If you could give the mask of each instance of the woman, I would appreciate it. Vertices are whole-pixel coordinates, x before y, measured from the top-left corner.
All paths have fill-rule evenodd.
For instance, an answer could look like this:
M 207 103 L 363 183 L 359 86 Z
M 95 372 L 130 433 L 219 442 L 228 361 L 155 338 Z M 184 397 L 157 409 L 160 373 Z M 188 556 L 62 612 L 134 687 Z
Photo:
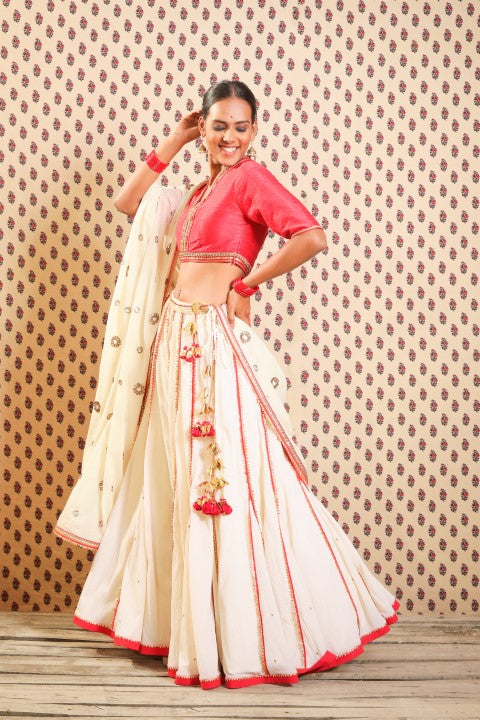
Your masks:
M 343 531 L 309 489 L 308 480 L 283 406 L 285 379 L 275 359 L 249 327 L 250 297 L 261 283 L 295 268 L 326 248 L 325 234 L 308 210 L 262 166 L 249 157 L 250 144 L 257 132 L 256 99 L 241 81 L 221 81 L 206 91 L 201 111 L 189 114 L 126 183 L 114 202 L 117 208 L 134 218 L 122 274 L 118 278 L 107 330 L 95 410 L 103 420 L 92 419 L 83 464 L 83 474 L 58 521 L 56 532 L 69 540 L 98 549 L 81 595 L 74 619 L 80 626 L 108 634 L 119 644 L 149 654 L 168 656 L 168 673 L 179 684 L 213 688 L 223 683 L 232 688 L 262 683 L 294 683 L 302 673 L 330 668 L 358 656 L 364 644 L 385 633 L 396 618 L 397 602 L 368 570 Z M 153 181 L 180 149 L 201 135 L 209 158 L 209 177 L 180 198 L 176 189 L 163 189 Z M 269 227 L 290 240 L 262 264 L 253 266 Z M 142 340 L 135 322 L 135 310 L 145 318 Z M 160 246 L 160 261 L 144 251 L 147 238 L 156 253 Z M 132 386 L 138 402 L 120 393 Z M 158 300 L 163 297 L 160 312 L 150 312 Z M 134 383 L 132 366 L 142 381 Z M 122 359 L 110 360 L 120 350 Z

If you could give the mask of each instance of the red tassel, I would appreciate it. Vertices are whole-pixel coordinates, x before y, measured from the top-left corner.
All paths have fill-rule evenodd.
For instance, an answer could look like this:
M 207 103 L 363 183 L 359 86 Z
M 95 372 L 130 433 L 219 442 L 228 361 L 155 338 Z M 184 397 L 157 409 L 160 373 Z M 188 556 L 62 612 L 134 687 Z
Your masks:
M 203 421 L 201 422 L 197 422 L 192 428 L 191 433 L 193 437 L 210 437 L 214 436 L 215 432 L 214 428 L 211 422 L 207 421 Z
M 193 504 L 194 509 L 198 511 L 202 511 L 203 505 L 207 498 L 204 494 L 203 496 L 199 497 Z
M 213 515 L 215 516 L 221 514 L 221 509 L 218 503 L 214 500 L 208 500 L 203 503 L 202 510 L 203 513 L 209 515 Z
M 196 500 L 193 504 L 194 509 L 208 515 L 217 516 L 221 514 L 230 515 L 233 509 L 223 497 L 217 502 L 216 500 L 203 495 Z
M 223 497 L 218 501 L 218 505 L 220 506 L 221 513 L 228 515 L 232 512 L 232 508 Z

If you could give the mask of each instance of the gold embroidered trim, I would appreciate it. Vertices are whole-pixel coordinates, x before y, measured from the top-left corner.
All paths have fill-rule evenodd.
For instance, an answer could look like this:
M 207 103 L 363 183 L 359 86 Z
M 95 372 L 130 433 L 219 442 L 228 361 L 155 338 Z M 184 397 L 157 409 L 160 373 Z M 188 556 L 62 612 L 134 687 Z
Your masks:
M 186 249 L 188 245 L 188 240 L 191 229 L 196 212 L 200 204 L 202 195 L 199 200 L 195 203 L 193 203 L 187 211 L 186 217 L 182 229 L 181 240 L 180 244 L 182 251 Z M 205 180 L 205 183 L 208 183 L 208 180 Z M 204 196 L 204 190 L 202 194 Z
M 195 252 L 186 250 L 179 253 L 179 263 L 192 261 L 195 262 L 226 262 L 237 261 L 231 264 L 236 264 L 247 273 L 251 271 L 252 266 L 244 257 L 237 253 L 231 252 Z

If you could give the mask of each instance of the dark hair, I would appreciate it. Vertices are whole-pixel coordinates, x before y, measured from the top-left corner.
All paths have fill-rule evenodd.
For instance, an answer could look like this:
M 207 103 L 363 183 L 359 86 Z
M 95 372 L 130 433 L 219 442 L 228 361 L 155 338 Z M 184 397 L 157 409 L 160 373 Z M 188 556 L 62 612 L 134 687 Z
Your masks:
M 255 96 L 245 83 L 235 80 L 222 80 L 209 87 L 203 96 L 201 115 L 205 120 L 212 105 L 221 100 L 232 97 L 237 97 L 244 100 L 249 104 L 251 109 L 252 123 L 256 121 L 257 115 L 257 108 Z

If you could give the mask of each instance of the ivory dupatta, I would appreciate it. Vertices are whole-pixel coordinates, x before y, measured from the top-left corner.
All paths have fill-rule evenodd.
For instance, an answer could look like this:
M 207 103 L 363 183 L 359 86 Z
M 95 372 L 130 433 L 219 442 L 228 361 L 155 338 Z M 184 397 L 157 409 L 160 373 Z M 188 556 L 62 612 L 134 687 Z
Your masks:
M 175 222 L 190 194 L 174 187 L 163 187 L 158 179 L 144 195 L 134 218 L 117 279 L 107 322 L 97 387 L 82 462 L 82 472 L 67 501 L 54 530 L 59 536 L 85 547 L 96 548 L 100 541 L 131 453 L 142 408 L 148 376 L 150 350 L 166 296 L 175 283 L 177 253 L 174 234 Z

